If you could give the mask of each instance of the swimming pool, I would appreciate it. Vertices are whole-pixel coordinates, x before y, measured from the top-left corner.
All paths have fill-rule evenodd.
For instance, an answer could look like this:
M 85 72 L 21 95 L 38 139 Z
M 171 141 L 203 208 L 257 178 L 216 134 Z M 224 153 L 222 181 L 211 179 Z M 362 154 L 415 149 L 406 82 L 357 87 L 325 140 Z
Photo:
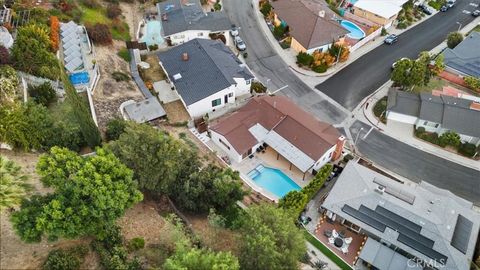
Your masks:
M 90 79 L 89 76 L 88 72 L 84 71 L 82 72 L 74 73 L 69 75 L 69 78 L 72 84 L 75 85 L 84 84 L 88 83 Z
M 301 190 L 301 187 L 299 186 L 290 178 L 280 170 L 259 165 L 255 169 L 248 173 L 248 175 L 256 184 L 272 193 L 280 198 L 284 196 L 289 192 L 295 190 Z
M 358 26 L 352 22 L 346 20 L 342 20 L 341 22 L 341 26 L 350 32 L 347 36 L 353 39 L 360 39 L 366 36 L 363 30 Z
M 164 41 L 163 37 L 161 35 L 161 22 L 157 20 L 150 20 L 152 21 L 148 21 L 146 25 L 146 29 L 144 34 L 140 40 L 142 42 L 146 42 L 147 46 L 154 45 L 154 44 L 161 45 Z

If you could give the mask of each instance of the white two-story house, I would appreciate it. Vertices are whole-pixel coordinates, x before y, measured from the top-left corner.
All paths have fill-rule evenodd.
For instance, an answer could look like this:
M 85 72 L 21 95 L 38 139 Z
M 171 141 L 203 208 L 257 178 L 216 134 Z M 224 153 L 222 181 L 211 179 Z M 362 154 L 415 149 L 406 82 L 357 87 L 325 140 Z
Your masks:
M 157 53 L 161 65 L 170 82 L 173 91 L 177 91 L 180 98 L 189 114 L 193 118 L 200 118 L 211 112 L 224 107 L 227 103 L 235 103 L 236 97 L 250 94 L 250 88 L 254 78 L 248 67 L 239 60 L 230 49 L 221 42 L 217 40 L 199 39 L 194 39 L 164 52 Z

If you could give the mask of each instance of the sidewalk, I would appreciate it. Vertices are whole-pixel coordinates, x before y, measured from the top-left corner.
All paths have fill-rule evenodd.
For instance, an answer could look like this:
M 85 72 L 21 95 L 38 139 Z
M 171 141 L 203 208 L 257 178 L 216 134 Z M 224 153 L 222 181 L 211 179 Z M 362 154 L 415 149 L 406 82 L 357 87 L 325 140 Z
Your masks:
M 342 69 L 350 64 L 365 54 L 383 44 L 384 37 L 378 36 L 355 51 L 351 53 L 347 61 L 338 64 L 329 68 L 326 72 L 322 74 L 300 68 L 296 63 L 296 55 L 289 49 L 283 49 L 273 35 L 266 23 L 262 13 L 259 10 L 259 0 L 252 0 L 255 12 L 261 28 L 267 38 L 277 53 L 288 66 L 291 70 L 295 72 L 299 78 L 312 88 L 318 84 L 322 83 Z M 397 29 L 393 26 L 388 29 L 389 34 L 394 34 L 399 35 L 404 32 L 409 30 L 435 15 L 439 11 L 435 11 L 432 15 L 426 16 L 416 22 L 406 29 Z
M 413 134 L 413 125 L 406 124 L 394 121 L 387 122 L 387 126 L 377 119 L 373 113 L 373 108 L 376 102 L 383 97 L 386 96 L 391 85 L 391 80 L 376 91 L 373 95 L 368 98 L 359 106 L 353 112 L 357 119 L 367 122 L 374 126 L 380 131 L 391 137 L 410 145 L 421 150 L 467 167 L 478 170 L 480 167 L 480 161 L 478 161 L 464 157 L 459 154 L 450 152 L 440 147 L 416 138 Z

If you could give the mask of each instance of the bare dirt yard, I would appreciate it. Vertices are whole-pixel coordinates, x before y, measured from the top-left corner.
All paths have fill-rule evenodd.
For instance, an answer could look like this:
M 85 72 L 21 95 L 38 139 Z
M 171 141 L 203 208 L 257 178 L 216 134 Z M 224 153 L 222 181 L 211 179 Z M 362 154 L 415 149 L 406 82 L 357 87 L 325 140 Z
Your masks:
M 190 117 L 183 104 L 180 100 L 177 100 L 172 102 L 161 104 L 164 109 L 167 115 L 169 123 L 173 124 L 178 123 L 187 122 L 190 118 Z
M 119 107 L 124 101 L 131 100 L 139 101 L 144 98 L 142 94 L 138 89 L 133 80 L 123 81 L 118 82 L 111 76 L 115 72 L 121 72 L 125 74 L 130 74 L 128 63 L 115 53 L 126 45 L 121 41 L 114 41 L 112 45 L 108 46 L 96 46 L 96 59 L 98 64 L 99 64 L 101 76 L 93 95 L 94 104 L 100 130 L 104 132 L 107 121 L 115 117 L 120 117 Z

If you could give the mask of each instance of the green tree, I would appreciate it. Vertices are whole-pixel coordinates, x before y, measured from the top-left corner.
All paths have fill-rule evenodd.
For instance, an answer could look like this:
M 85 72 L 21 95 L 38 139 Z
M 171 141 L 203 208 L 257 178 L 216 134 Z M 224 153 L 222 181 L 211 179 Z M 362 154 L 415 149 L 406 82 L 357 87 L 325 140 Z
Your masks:
M 395 63 L 395 66 L 393 71 L 391 75 L 391 80 L 397 85 L 399 85 L 405 88 L 408 88 L 412 86 L 412 82 L 410 78 L 410 73 L 413 66 L 413 61 L 409 59 L 401 59 Z
M 439 137 L 439 139 L 441 144 L 453 146 L 453 147 L 458 148 L 461 143 L 460 136 L 456 133 L 452 131 L 448 131 L 444 133 Z
M 75 270 L 80 269 L 81 263 L 83 262 L 84 258 L 88 251 L 88 247 L 83 245 L 82 245 L 67 249 L 57 249 L 50 251 L 47 258 L 44 263 L 42 267 L 43 270 Z
M 187 148 L 184 144 L 165 133 L 161 132 L 146 124 L 139 124 L 132 122 L 128 122 L 124 133 L 120 136 L 118 140 L 110 142 L 109 147 L 120 160 L 135 172 L 135 178 L 138 180 L 139 186 L 142 190 L 164 193 L 168 193 L 172 183 L 187 177 L 194 172 L 200 167 L 196 152 Z
M 173 184 L 172 197 L 181 208 L 196 212 L 208 212 L 211 207 L 219 211 L 223 210 L 234 205 L 238 200 L 242 200 L 245 193 L 242 188 L 242 184 L 238 172 L 235 172 L 230 169 L 223 169 L 211 164 L 206 167 L 190 175 L 189 177 L 177 179 Z
M 117 140 L 120 136 L 125 130 L 127 123 L 128 122 L 120 118 L 115 118 L 108 121 L 106 129 L 106 137 L 108 141 Z
M 312 63 L 314 61 L 314 57 L 313 56 L 309 54 L 304 52 L 300 52 L 297 56 L 297 63 L 301 65 L 309 67 Z
M 53 88 L 49 82 L 45 82 L 45 83 L 35 86 L 31 85 L 28 86 L 28 91 L 31 98 L 37 103 L 47 106 L 52 103 L 56 101 L 57 99 L 56 91 Z
M 306 194 L 301 191 L 297 191 L 295 190 L 288 193 L 285 196 L 279 200 L 279 206 L 280 207 L 286 210 L 292 210 L 298 216 L 303 210 L 307 204 L 308 203 L 308 199 Z
M 480 91 L 480 76 L 479 78 L 471 76 L 466 76 L 465 78 L 464 76 L 464 81 L 467 85 L 469 87 L 477 91 Z
M 0 141 L 5 142 L 16 148 L 20 148 L 24 150 L 35 149 L 41 149 L 42 147 L 49 138 L 51 136 L 50 131 L 53 125 L 53 122 L 46 108 L 41 105 L 33 103 L 29 103 L 25 104 L 14 104 L 7 106 L 0 106 Z
M 1 65 L 0 68 L 0 105 L 6 105 L 10 104 L 14 102 L 18 94 L 18 88 L 19 82 L 17 74 L 15 70 L 11 66 L 5 65 Z
M 54 54 L 50 52 L 51 46 L 48 29 L 44 26 L 40 24 L 29 24 L 18 29 L 16 38 L 11 50 L 11 57 L 16 68 L 22 71 L 38 76 L 45 77 L 51 79 L 58 79 L 59 74 L 58 61 Z
M 12 161 L 0 156 L 0 212 L 6 209 L 14 206 L 20 204 L 23 198 L 31 187 L 27 182 L 27 177 L 21 172 L 21 167 L 17 165 Z
M 440 73 L 444 71 L 445 67 L 444 60 L 444 56 L 442 53 L 435 58 L 434 64 L 432 68 L 432 71 L 435 76 L 439 75 Z
M 295 226 L 290 213 L 271 205 L 260 205 L 249 208 L 247 220 L 243 225 L 241 229 L 241 234 L 240 263 L 243 269 L 249 270 L 252 269 L 297 269 L 300 258 L 305 254 L 306 250 L 305 239 L 300 229 Z
M 448 34 L 447 39 L 447 46 L 451 49 L 455 48 L 458 44 L 462 42 L 464 38 L 462 33 L 458 32 L 452 32 Z
M 272 9 L 272 8 L 271 4 L 267 1 L 265 1 L 261 6 L 260 10 L 262 14 L 266 17 L 269 16 Z
M 74 238 L 79 236 L 90 235 L 102 236 L 106 229 L 114 225 L 116 219 L 124 214 L 125 210 L 134 204 L 142 200 L 142 194 L 136 189 L 136 184 L 133 180 L 133 173 L 112 154 L 99 147 L 94 156 L 84 158 L 75 153 L 64 148 L 53 147 L 49 154 L 41 156 L 37 165 L 37 172 L 41 177 L 42 182 L 45 186 L 53 188 L 54 192 L 46 196 L 38 196 L 22 202 L 21 210 L 13 213 L 12 220 L 14 227 L 22 240 L 29 242 L 40 241 L 43 235 L 47 235 L 51 240 L 59 237 Z
M 237 258 L 229 252 L 214 252 L 209 250 L 203 249 L 191 248 L 193 249 L 181 248 L 177 248 L 177 249 L 173 256 L 167 259 L 163 267 L 166 270 L 232 270 L 236 270 L 240 269 L 239 263 Z

